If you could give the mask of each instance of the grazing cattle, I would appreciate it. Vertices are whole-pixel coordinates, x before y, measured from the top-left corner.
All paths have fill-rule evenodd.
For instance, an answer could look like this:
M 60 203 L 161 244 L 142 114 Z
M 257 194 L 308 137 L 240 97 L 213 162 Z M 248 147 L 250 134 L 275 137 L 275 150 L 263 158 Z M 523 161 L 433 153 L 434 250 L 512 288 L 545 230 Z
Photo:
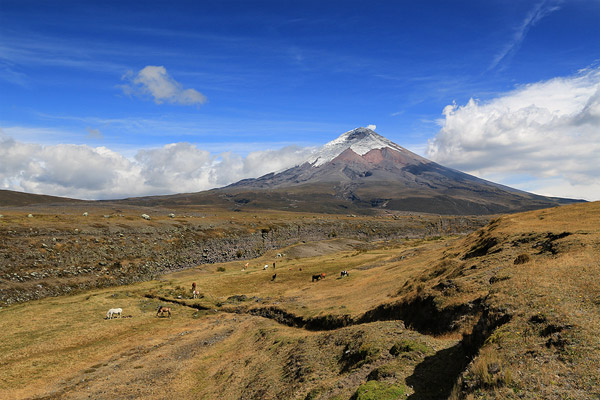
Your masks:
M 272 277 L 272 281 L 274 281 L 276 279 L 277 275 L 278 274 L 274 274 Z
M 194 281 L 192 284 L 192 291 L 193 293 L 196 289 L 196 284 Z
M 322 274 L 313 275 L 312 278 L 312 282 L 316 281 L 314 280 L 318 281 L 324 278 L 327 275 L 324 273 L 320 273 Z
M 263 268 L 263 270 L 267 270 L 269 267 L 269 266 L 267 263 Z
M 112 308 L 114 309 L 109 309 L 106 316 L 106 319 L 112 319 L 118 315 L 120 319 L 122 313 L 122 309 L 120 308 Z
M 349 273 L 345 270 L 341 271 L 341 275 L 342 279 L 344 277 L 349 277 Z
M 169 319 L 171 316 L 171 307 L 159 306 L 157 310 L 157 318 L 158 316 L 162 317 L 166 312 Z
M 193 290 L 193 297 L 195 300 L 198 296 L 199 295 L 199 291 L 195 290 Z
M 245 263 L 244 267 L 241 269 L 243 270 L 247 269 L 249 265 L 248 261 L 247 263 Z

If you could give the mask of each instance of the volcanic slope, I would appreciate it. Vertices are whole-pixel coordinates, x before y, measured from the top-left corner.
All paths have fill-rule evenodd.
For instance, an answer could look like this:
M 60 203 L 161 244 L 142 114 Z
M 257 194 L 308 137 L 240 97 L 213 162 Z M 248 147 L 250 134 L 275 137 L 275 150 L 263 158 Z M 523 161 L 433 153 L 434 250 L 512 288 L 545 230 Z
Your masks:
M 155 399 L 448 399 L 597 399 L 600 395 L 598 368 L 600 364 L 600 281 L 600 203 L 594 202 L 503 216 L 470 235 L 444 239 L 373 242 L 371 246 L 312 256 L 310 241 L 286 248 L 251 261 L 246 269 L 240 261 L 181 271 L 150 282 L 39 300 L 0 309 L 0 399 L 103 399 L 126 398 Z M 122 307 L 124 319 L 104 320 L 108 308 Z M 172 306 L 172 318 L 156 316 L 158 304 Z M 190 298 L 191 282 L 196 282 L 200 293 L 197 299 Z M 312 275 L 326 274 L 324 279 L 312 282 Z M 347 270 L 350 277 L 340 277 L 340 270 Z
M 246 179 L 223 188 L 197 193 L 130 199 L 126 201 L 141 205 L 167 204 L 221 204 L 230 209 L 271 209 L 335 213 L 374 213 L 386 210 L 458 215 L 491 214 L 513 212 L 544 208 L 575 202 L 575 200 L 545 197 L 521 191 L 487 181 L 440 165 L 417 155 L 394 143 L 367 128 L 357 128 L 326 144 L 302 164 L 278 173 L 271 173 L 256 179 Z

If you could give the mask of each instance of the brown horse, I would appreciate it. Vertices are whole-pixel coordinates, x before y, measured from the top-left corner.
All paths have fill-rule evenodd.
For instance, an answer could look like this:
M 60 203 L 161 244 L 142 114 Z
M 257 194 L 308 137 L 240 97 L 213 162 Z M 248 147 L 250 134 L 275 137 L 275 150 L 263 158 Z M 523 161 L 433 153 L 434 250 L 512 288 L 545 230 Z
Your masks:
M 164 316 L 164 313 L 168 313 L 167 314 L 170 319 L 171 315 L 171 307 L 159 306 L 157 312 L 157 317 L 161 317 Z

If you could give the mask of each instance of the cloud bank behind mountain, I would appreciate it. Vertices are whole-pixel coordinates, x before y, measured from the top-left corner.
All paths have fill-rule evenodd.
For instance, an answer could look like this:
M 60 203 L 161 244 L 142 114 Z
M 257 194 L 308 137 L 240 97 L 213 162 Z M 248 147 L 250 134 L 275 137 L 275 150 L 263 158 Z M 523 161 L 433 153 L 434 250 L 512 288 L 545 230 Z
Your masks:
M 439 122 L 441 129 L 433 139 L 429 140 L 426 153 L 427 157 L 441 164 L 481 177 L 540 194 L 564 197 L 578 197 L 594 200 L 600 199 L 600 175 L 597 170 L 600 165 L 600 68 L 582 70 L 574 76 L 557 78 L 519 87 L 509 93 L 504 93 L 489 101 L 483 102 L 472 99 L 465 105 L 448 105 L 443 111 L 443 118 Z

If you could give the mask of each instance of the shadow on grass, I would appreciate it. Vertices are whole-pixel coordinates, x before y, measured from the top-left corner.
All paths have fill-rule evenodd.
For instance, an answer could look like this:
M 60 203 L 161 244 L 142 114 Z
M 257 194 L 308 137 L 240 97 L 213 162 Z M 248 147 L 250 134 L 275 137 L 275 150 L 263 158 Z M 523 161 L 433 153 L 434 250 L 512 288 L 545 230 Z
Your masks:
M 412 375 L 406 378 L 406 383 L 413 387 L 415 392 L 407 399 L 416 400 L 429 400 L 448 399 L 454 384 L 462 372 L 467 366 L 470 360 L 461 343 L 457 343 L 455 346 L 439 351 L 433 355 L 425 358 L 421 363 L 417 365 Z

